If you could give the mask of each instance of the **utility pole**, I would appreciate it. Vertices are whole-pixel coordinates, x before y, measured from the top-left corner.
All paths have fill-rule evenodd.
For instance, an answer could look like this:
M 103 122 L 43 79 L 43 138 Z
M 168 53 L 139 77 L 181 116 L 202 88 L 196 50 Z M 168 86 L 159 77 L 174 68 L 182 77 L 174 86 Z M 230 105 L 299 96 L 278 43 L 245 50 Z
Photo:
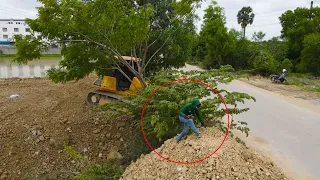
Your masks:
M 313 1 L 311 1 L 310 10 L 310 19 L 312 19 L 312 11 L 313 5 Z

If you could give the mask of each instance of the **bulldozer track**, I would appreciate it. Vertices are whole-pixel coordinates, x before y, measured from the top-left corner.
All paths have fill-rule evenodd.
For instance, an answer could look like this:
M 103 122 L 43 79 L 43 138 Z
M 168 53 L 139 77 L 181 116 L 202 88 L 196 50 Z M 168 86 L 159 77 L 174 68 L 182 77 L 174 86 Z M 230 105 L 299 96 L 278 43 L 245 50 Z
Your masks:
M 89 104 L 89 105 L 94 107 L 99 105 L 100 100 L 103 98 L 109 98 L 119 100 L 120 100 L 125 96 L 120 95 L 107 92 L 99 90 L 97 90 L 89 92 L 87 97 L 87 101 Z M 95 96 L 97 100 L 96 102 L 93 102 L 92 99 L 93 96 Z

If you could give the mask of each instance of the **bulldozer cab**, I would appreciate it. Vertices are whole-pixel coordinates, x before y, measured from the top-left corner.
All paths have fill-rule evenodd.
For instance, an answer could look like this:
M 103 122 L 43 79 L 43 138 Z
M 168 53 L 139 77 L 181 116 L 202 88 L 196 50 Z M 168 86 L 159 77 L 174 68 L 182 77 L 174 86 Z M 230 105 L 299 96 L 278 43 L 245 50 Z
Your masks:
M 105 77 L 111 77 L 116 79 L 116 89 L 114 90 L 122 91 L 126 91 L 130 89 L 131 83 L 126 76 L 117 69 L 115 70 L 109 74 L 103 75 L 105 76 L 100 76 L 94 83 L 95 86 L 101 86 Z M 133 68 L 138 71 L 138 64 L 137 66 L 138 61 L 141 61 L 141 59 L 137 59 L 133 57 L 127 56 L 123 56 L 121 57 L 129 63 L 130 63 Z M 132 82 L 135 76 L 130 70 L 129 68 L 122 64 L 119 65 L 122 71 L 129 77 Z
M 117 69 L 113 72 L 112 72 L 110 76 L 113 77 L 115 77 L 117 81 L 116 85 L 118 90 L 124 91 L 129 90 L 131 83 L 125 75 L 118 70 Z M 130 78 L 131 82 L 135 76 L 134 75 L 127 67 L 121 64 L 120 66 L 121 70 Z M 135 62 L 135 69 L 138 70 Z
M 99 77 L 94 81 L 93 85 L 96 90 L 93 91 L 88 94 L 87 99 L 88 103 L 92 106 L 97 106 L 99 103 L 101 98 L 102 99 L 111 99 L 109 98 L 121 100 L 123 96 L 130 96 L 136 94 L 137 90 L 141 90 L 143 88 L 141 83 L 137 77 L 131 72 L 129 68 L 122 64 L 118 65 L 120 66 L 121 71 L 117 70 L 117 69 L 110 73 L 111 74 L 106 74 Z M 129 63 L 130 63 L 133 68 L 138 71 L 138 61 L 142 61 L 139 59 L 137 59 L 133 57 L 127 56 L 123 56 L 121 57 Z M 129 79 L 121 72 L 122 70 L 129 78 Z

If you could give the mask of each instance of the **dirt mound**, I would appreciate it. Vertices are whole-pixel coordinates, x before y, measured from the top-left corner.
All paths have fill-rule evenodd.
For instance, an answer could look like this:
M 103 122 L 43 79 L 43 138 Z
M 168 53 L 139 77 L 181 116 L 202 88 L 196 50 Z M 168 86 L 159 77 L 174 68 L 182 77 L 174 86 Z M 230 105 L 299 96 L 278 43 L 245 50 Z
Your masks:
M 0 169 L 0 179 L 23 179 L 28 177 L 51 178 L 56 178 L 60 177 L 64 178 L 72 176 L 79 172 L 81 163 L 70 158 L 64 150 L 63 142 L 67 142 L 92 163 L 102 163 L 107 160 L 107 156 L 112 149 L 117 149 L 123 156 L 123 151 L 129 143 L 134 127 L 125 119 L 111 121 L 107 121 L 103 112 L 95 111 L 86 104 L 86 97 L 88 93 L 92 88 L 92 83 L 96 77 L 91 76 L 75 83 L 71 82 L 64 84 L 54 84 L 50 80 L 40 79 L 0 79 Z M 7 98 L 11 95 L 19 94 L 17 98 Z
M 204 180 L 209 179 L 213 180 L 218 179 L 244 179 L 248 180 L 259 179 L 263 180 L 270 179 L 274 179 L 278 180 L 283 179 L 287 179 L 278 167 L 274 166 L 271 161 L 259 155 L 252 150 L 248 149 L 243 145 L 237 142 L 233 138 L 228 137 L 222 147 L 212 156 L 208 159 L 196 164 L 176 164 L 163 159 L 153 152 L 147 155 L 143 155 L 134 163 L 127 168 L 121 179 L 124 180 L 132 180 L 137 179 L 141 180 L 146 179 L 182 179 L 199 179 Z M 174 139 L 167 140 L 160 148 L 156 149 L 156 151 L 165 157 L 175 161 L 184 162 L 191 162 L 202 159 L 212 153 L 219 145 L 222 141 L 224 134 L 223 134 L 215 128 L 199 129 L 202 136 L 201 139 L 196 139 L 194 135 L 190 135 L 179 143 L 177 144 Z

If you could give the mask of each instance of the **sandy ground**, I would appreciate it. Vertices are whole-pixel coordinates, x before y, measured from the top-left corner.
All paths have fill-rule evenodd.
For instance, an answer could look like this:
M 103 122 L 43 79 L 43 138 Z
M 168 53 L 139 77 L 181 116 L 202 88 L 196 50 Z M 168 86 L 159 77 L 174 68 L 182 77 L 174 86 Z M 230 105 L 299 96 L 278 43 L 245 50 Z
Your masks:
M 92 76 L 75 83 L 71 82 L 66 84 L 53 84 L 51 81 L 43 79 L 0 79 L 0 179 L 21 179 L 29 177 L 50 178 L 55 178 L 59 177 L 66 178 L 72 176 L 79 171 L 80 164 L 76 161 L 70 158 L 63 150 L 63 145 L 66 141 L 92 163 L 100 163 L 106 161 L 106 156 L 111 149 L 117 150 L 121 153 L 126 147 L 129 140 L 132 135 L 133 127 L 132 122 L 127 122 L 126 119 L 120 119 L 109 121 L 105 119 L 107 115 L 99 111 L 95 111 L 87 105 L 86 100 L 87 93 L 92 89 L 91 86 L 96 77 Z M 13 99 L 7 98 L 14 93 L 20 96 Z

